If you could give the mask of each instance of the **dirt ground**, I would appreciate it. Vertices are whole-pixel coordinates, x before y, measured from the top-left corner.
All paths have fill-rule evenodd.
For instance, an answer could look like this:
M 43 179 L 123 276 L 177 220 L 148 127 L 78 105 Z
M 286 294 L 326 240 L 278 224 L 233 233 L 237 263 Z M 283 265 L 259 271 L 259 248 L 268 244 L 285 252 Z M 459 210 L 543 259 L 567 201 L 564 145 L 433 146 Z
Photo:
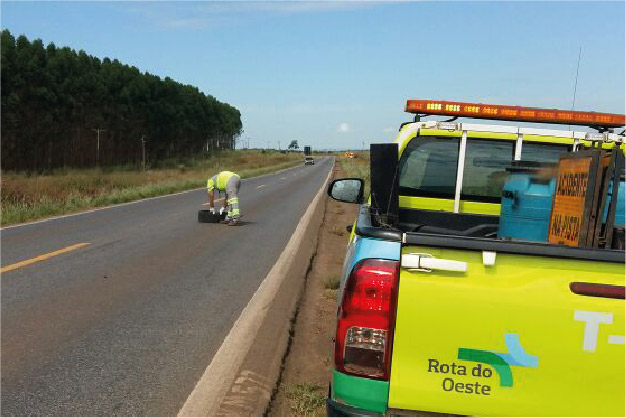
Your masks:
M 267 416 L 326 416 L 326 401 L 332 361 L 332 341 L 337 304 L 337 291 L 347 244 L 349 237 L 346 226 L 352 224 L 358 212 L 358 206 L 327 199 L 323 223 L 320 228 L 318 246 L 300 303 L 292 333 L 289 351 L 284 362 L 284 367 L 278 387 L 268 411 Z M 340 163 L 336 162 L 333 178 L 346 177 Z

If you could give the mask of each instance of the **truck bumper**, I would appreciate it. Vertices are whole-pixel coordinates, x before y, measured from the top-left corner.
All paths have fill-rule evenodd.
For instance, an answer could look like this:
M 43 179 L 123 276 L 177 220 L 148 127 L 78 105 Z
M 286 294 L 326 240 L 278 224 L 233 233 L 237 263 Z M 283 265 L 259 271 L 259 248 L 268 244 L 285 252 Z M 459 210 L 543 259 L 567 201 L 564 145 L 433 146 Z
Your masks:
M 341 403 L 335 401 L 328 397 L 327 404 L 327 416 L 332 417 L 372 417 L 376 416 L 380 417 L 382 414 L 366 410 L 360 409 Z

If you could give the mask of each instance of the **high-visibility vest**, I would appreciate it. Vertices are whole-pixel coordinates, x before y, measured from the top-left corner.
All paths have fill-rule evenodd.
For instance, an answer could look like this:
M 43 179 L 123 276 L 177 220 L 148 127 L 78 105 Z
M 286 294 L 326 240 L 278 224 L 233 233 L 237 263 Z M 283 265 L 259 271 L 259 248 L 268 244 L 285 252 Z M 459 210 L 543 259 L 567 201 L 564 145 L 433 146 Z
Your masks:
M 223 171 L 208 179 L 207 184 L 207 188 L 209 192 L 215 188 L 221 191 L 225 190 L 228 182 L 235 173 L 228 171 Z

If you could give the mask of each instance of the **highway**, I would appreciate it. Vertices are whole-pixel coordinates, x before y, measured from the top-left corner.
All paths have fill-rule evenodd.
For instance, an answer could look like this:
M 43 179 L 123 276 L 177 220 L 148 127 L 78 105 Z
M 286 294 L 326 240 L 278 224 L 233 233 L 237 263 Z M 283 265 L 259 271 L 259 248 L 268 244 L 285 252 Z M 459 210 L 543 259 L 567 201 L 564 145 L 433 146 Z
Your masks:
M 197 209 L 206 208 L 206 191 L 198 190 L 101 209 L 82 214 L 6 228 L 1 231 L 2 258 L 1 293 L 1 411 L 2 416 L 175 416 L 250 299 L 284 248 L 300 219 L 332 168 L 332 160 L 326 157 L 313 166 L 299 166 L 267 176 L 243 180 L 240 195 L 242 226 L 197 223 Z

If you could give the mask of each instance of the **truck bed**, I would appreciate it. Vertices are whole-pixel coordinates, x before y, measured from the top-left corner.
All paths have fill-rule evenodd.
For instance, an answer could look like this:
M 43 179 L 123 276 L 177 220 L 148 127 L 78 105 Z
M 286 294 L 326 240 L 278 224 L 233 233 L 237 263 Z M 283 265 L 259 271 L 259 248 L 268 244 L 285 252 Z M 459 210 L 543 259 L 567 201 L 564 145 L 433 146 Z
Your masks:
M 380 225 L 372 214 L 369 205 L 361 205 L 359 216 L 356 226 L 357 233 L 361 236 L 400 242 L 411 245 L 431 245 L 451 248 L 470 249 L 506 253 L 512 253 L 587 260 L 606 261 L 620 263 L 625 263 L 625 254 L 622 250 L 600 249 L 595 249 L 526 241 L 514 241 L 497 239 L 498 218 L 491 216 L 458 214 L 421 210 L 401 210 L 398 224 L 398 228 L 391 228 Z

